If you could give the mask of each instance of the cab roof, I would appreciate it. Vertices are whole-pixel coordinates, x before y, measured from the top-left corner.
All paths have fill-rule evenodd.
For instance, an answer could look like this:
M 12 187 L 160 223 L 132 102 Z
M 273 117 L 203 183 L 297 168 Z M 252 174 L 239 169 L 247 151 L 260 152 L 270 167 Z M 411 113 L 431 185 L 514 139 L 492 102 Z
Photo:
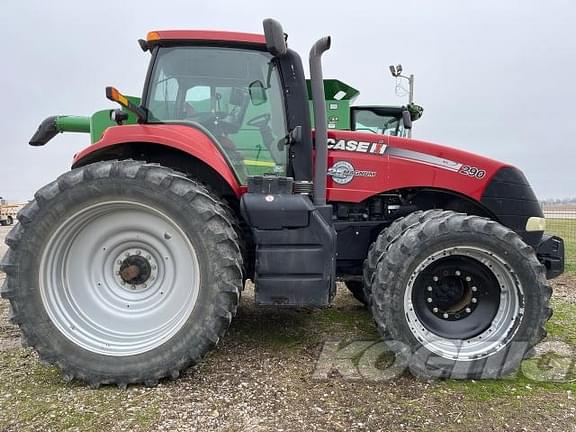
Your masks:
M 170 41 L 174 42 L 183 41 L 229 42 L 265 45 L 266 41 L 264 35 L 251 33 L 234 32 L 226 31 L 200 30 L 162 30 L 158 31 L 152 31 L 147 34 L 147 43 L 152 44 L 164 41 Z

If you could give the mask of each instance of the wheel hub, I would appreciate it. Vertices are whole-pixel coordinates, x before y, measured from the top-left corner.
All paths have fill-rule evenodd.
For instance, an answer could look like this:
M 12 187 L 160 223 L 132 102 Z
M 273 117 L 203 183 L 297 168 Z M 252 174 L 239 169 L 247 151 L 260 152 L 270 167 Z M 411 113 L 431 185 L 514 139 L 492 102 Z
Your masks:
M 488 329 L 497 313 L 500 303 L 500 283 L 490 269 L 484 263 L 474 258 L 458 255 L 440 257 L 424 269 L 415 280 L 412 295 L 414 311 L 426 329 L 440 337 L 459 340 L 472 338 L 482 333 Z
M 120 270 L 120 277 L 127 283 L 133 285 L 140 285 L 144 283 L 149 279 L 151 272 L 151 267 L 148 261 L 144 257 L 134 255 L 125 259 L 121 265 Z
M 120 254 L 114 262 L 114 272 L 117 282 L 123 286 L 135 290 L 142 290 L 148 288 L 156 279 L 158 275 L 158 264 L 153 254 L 141 249 L 128 249 Z
M 404 305 L 406 313 L 406 320 L 412 334 L 430 351 L 448 359 L 473 360 L 483 358 L 505 347 L 518 329 L 523 315 L 523 288 L 516 274 L 504 259 L 491 250 L 482 247 L 470 245 L 458 245 L 439 250 L 422 261 L 412 272 L 404 296 Z M 439 291 L 437 295 L 433 296 L 434 291 Z
M 453 272 L 444 270 L 440 276 L 435 275 L 428 281 L 427 292 L 427 300 L 426 304 L 429 310 L 443 320 L 454 321 L 466 318 L 470 314 L 474 312 L 479 304 L 476 295 L 478 288 L 474 283 L 473 278 L 465 270 L 457 269 Z

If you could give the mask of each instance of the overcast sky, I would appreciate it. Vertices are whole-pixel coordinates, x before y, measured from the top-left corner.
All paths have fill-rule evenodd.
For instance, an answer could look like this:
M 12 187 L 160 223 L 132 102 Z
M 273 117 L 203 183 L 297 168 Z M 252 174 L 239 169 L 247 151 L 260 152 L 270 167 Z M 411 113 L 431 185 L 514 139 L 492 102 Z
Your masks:
M 415 73 L 415 100 L 426 108 L 423 118 L 415 124 L 414 137 L 471 151 L 514 164 L 524 170 L 540 198 L 576 196 L 576 122 L 571 108 L 576 99 L 576 2 L 569 0 L 498 0 L 464 1 L 435 0 L 369 1 L 335 2 L 302 0 L 210 1 L 129 1 L 28 0 L 4 2 L 0 11 L 0 30 L 2 34 L 2 60 L 0 64 L 0 120 L 2 135 L 0 143 L 0 195 L 12 200 L 29 199 L 37 189 L 69 168 L 72 155 L 88 143 L 88 135 L 67 134 L 54 138 L 46 147 L 32 148 L 27 143 L 43 118 L 57 114 L 89 115 L 97 110 L 115 106 L 105 99 L 104 87 L 113 84 L 126 94 L 140 95 L 149 57 L 139 49 L 136 41 L 152 29 L 221 29 L 261 33 L 262 18 L 273 17 L 281 21 L 289 37 L 289 45 L 306 58 L 310 45 L 319 37 L 329 33 L 333 38 L 332 50 L 325 55 L 324 76 L 341 79 L 362 91 L 357 103 L 403 104 L 407 101 L 394 93 L 395 82 L 388 72 L 388 64 L 403 63 L 405 73 Z

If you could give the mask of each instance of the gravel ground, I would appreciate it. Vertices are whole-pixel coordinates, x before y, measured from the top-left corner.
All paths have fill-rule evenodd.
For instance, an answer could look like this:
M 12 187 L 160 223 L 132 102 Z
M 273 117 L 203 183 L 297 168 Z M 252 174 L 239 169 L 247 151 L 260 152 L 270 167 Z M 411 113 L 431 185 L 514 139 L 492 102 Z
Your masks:
M 56 369 L 40 365 L 33 351 L 18 348 L 18 330 L 7 321 L 8 309 L 5 300 L 0 302 L 0 431 L 86 430 L 129 431 L 279 431 L 441 430 L 576 431 L 576 406 L 573 395 L 576 385 L 541 383 L 521 378 L 488 382 L 421 382 L 406 374 L 385 382 L 347 379 L 339 375 L 317 380 L 313 375 L 325 340 L 376 339 L 376 333 L 367 311 L 344 290 L 340 288 L 334 307 L 323 311 L 254 308 L 251 291 L 248 287 L 237 317 L 223 342 L 202 364 L 188 371 L 177 381 L 166 381 L 151 390 L 136 385 L 124 391 L 108 387 L 95 391 L 78 382 L 63 383 Z M 565 276 L 555 283 L 555 301 L 561 305 L 562 319 L 576 315 L 576 278 Z M 574 327 L 570 327 L 563 340 L 576 342 Z M 0 240 L 8 230 L 0 226 Z
M 572 304 L 576 304 L 576 275 L 573 273 L 569 274 L 565 274 L 553 280 L 554 298 L 556 299 L 565 301 Z

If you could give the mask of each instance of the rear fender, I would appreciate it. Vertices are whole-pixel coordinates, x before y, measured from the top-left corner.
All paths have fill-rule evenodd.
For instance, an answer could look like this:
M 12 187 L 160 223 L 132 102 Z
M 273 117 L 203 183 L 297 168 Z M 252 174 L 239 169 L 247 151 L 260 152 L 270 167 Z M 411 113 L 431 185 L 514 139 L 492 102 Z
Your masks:
M 175 124 L 139 125 L 128 125 L 109 127 L 104 133 L 101 140 L 89 146 L 74 156 L 73 163 L 73 168 L 101 160 L 101 155 L 113 152 L 115 148 L 131 143 L 159 145 L 184 152 L 205 163 L 220 175 L 238 197 L 242 194 L 243 188 L 240 180 L 232 168 L 231 163 L 215 139 L 199 126 Z

